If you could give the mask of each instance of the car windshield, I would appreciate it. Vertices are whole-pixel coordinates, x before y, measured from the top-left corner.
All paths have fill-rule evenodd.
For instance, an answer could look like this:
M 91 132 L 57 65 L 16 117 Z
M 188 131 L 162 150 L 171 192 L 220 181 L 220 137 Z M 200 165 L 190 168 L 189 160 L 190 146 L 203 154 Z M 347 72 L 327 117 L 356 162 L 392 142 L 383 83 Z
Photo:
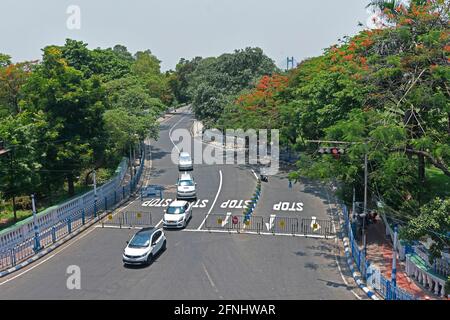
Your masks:
M 140 235 L 139 233 L 135 235 L 129 244 L 129 247 L 132 248 L 143 248 L 148 247 L 150 242 L 150 238 L 149 235 L 141 234 Z
M 181 214 L 185 212 L 183 207 L 169 207 L 167 210 L 167 214 Z
M 182 161 L 186 162 L 190 161 L 190 157 L 188 156 L 181 156 L 180 159 L 180 161 Z
M 192 180 L 182 180 L 179 182 L 179 186 L 193 186 L 194 184 Z

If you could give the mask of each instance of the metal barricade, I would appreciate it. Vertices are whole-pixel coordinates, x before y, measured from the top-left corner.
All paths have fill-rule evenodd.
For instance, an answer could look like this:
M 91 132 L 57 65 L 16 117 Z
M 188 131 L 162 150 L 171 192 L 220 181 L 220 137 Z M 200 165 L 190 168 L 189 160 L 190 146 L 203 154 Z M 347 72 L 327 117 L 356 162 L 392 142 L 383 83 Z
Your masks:
M 126 227 L 147 227 L 152 226 L 152 216 L 150 212 L 136 211 L 126 211 L 124 212 L 119 212 L 116 214 L 109 214 L 104 218 L 102 222 L 102 226 L 118 226 L 119 228 Z
M 295 217 L 281 217 L 275 216 L 277 217 L 271 217 L 267 223 L 266 228 L 268 225 L 268 229 L 270 229 L 270 232 L 284 234 L 292 234 L 294 235 L 299 234 L 300 229 L 299 228 L 299 219 Z
M 334 233 L 332 227 L 332 222 L 331 220 L 327 220 L 312 218 L 302 218 L 301 221 L 301 229 L 302 229 L 301 233 L 305 235 L 318 235 L 328 237 L 334 235 Z
M 331 220 L 323 220 L 292 217 L 285 217 L 273 215 L 269 217 L 236 215 L 221 213 L 223 214 L 215 213 L 206 216 L 204 228 L 210 231 L 235 231 L 243 233 L 250 232 L 294 235 L 303 236 L 311 236 L 318 235 L 326 238 L 334 235 Z

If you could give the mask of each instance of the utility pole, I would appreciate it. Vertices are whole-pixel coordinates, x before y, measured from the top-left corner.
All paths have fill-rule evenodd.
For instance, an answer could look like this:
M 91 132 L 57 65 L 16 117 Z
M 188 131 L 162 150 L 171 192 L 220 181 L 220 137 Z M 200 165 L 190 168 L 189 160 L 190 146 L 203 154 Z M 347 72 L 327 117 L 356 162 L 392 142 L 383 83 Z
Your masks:
M 366 150 L 364 160 L 364 168 L 365 172 L 364 177 L 364 201 L 363 222 L 363 239 L 364 257 L 366 257 L 367 246 L 366 245 L 366 236 L 365 223 L 367 215 L 367 202 L 368 182 L 368 155 Z
M 392 296 L 394 301 L 396 299 L 395 295 L 396 281 L 396 261 L 397 243 L 398 231 L 398 227 L 399 226 L 395 225 L 394 230 L 394 237 L 393 252 L 392 265 L 391 282 L 394 294 Z
M 39 235 L 39 228 L 37 222 L 37 213 L 35 203 L 35 198 L 34 194 L 31 195 L 32 203 L 33 221 L 35 237 L 34 240 L 35 240 L 34 247 L 34 251 L 37 252 L 41 249 Z
M 130 143 L 129 155 L 130 163 L 130 171 L 131 179 L 133 179 L 133 170 L 134 162 L 132 158 L 132 148 Z
M 365 222 L 367 214 L 368 192 L 368 152 L 366 149 L 364 157 L 364 208 L 363 213 L 360 217 L 362 216 L 363 220 L 362 229 L 362 233 L 364 253 L 364 257 L 366 257 L 367 250 L 366 237 L 365 226 Z M 305 142 L 312 143 L 317 143 L 338 144 L 336 145 L 343 144 L 350 145 L 361 144 L 365 144 L 367 147 L 367 142 L 356 142 L 334 141 L 312 140 L 305 140 Z M 355 192 L 354 190 L 353 199 L 353 211 L 354 213 L 356 208 L 355 203 Z M 325 147 L 321 149 L 326 149 Z
M 97 215 L 97 196 L 96 179 L 96 172 L 94 168 L 93 172 L 93 176 L 94 192 L 94 217 L 98 216 Z

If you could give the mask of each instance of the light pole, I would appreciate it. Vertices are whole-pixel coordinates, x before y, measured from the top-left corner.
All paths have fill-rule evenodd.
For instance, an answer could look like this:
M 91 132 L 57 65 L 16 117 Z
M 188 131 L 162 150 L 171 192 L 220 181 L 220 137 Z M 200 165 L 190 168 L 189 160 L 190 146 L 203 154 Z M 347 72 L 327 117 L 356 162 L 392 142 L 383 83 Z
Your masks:
M 130 171 L 131 181 L 133 178 L 133 171 L 134 163 L 134 159 L 132 159 L 132 148 L 130 143 L 129 155 L 130 163 Z
M 97 217 L 97 196 L 96 179 L 96 172 L 94 168 L 93 172 L 93 176 L 94 192 L 94 217 Z
M 395 294 L 396 290 L 395 290 L 397 285 L 396 284 L 396 261 L 397 243 L 398 231 L 398 227 L 399 226 L 395 225 L 394 230 L 394 238 L 393 251 L 392 266 L 391 281 L 393 292 L 392 290 L 393 294 L 392 296 L 394 300 L 396 299 L 396 295 Z
M 364 177 L 364 201 L 363 222 L 363 242 L 364 254 L 364 258 L 366 258 L 366 253 L 367 249 L 366 242 L 366 236 L 365 223 L 367 215 L 367 201 L 368 181 L 368 156 L 367 151 L 365 152 L 364 163 L 365 172 Z
M 33 216 L 34 234 L 35 234 L 34 241 L 34 251 L 37 252 L 41 249 L 39 235 L 39 229 L 37 221 L 37 213 L 35 203 L 35 198 L 34 194 L 31 195 L 32 203 Z

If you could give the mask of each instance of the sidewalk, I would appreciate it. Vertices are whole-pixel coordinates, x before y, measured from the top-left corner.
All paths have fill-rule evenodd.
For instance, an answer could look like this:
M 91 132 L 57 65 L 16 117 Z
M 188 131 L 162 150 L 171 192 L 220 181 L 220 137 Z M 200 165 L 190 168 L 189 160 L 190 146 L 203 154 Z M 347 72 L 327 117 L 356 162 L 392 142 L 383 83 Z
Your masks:
M 391 279 L 392 264 L 393 250 L 391 242 L 389 238 L 385 233 L 385 226 L 382 220 L 377 217 L 377 222 L 368 226 L 367 235 L 367 257 L 375 266 L 379 268 L 383 276 L 388 279 Z M 414 295 L 420 299 L 429 299 L 431 294 L 425 292 L 414 282 L 407 275 L 405 271 L 405 264 L 397 258 L 397 286 Z

